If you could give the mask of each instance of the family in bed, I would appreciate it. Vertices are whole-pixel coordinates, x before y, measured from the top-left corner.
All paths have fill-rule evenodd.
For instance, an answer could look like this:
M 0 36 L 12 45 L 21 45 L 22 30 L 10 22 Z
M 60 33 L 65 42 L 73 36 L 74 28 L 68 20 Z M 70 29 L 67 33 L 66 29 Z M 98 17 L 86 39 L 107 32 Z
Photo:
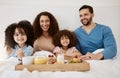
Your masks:
M 49 12 L 45 11 L 38 14 L 35 18 L 33 24 L 26 20 L 23 20 L 17 23 L 13 23 L 8 26 L 5 31 L 5 41 L 6 53 L 8 56 L 8 58 L 13 57 L 17 57 L 20 61 L 22 58 L 22 57 L 35 55 L 34 54 L 35 52 L 45 50 L 43 51 L 48 51 L 56 55 L 56 56 L 59 54 L 64 54 L 64 56 L 76 57 L 76 56 L 83 60 L 96 60 L 111 59 L 116 56 L 117 52 L 117 48 L 115 39 L 111 29 L 110 28 L 110 27 L 100 24 L 94 22 L 93 19 L 94 15 L 94 11 L 92 7 L 88 5 L 83 5 L 79 10 L 79 15 L 82 26 L 73 31 L 68 30 L 64 29 L 65 30 L 59 30 L 59 26 L 57 21 L 55 17 Z

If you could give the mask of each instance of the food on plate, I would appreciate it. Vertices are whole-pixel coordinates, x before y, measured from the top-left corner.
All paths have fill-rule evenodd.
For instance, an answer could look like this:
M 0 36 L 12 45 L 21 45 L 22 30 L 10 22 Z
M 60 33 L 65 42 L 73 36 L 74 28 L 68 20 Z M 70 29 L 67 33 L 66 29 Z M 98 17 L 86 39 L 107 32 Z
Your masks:
M 56 61 L 56 57 L 53 56 L 55 55 L 48 55 L 48 62 L 46 63 L 50 64 L 54 64 Z
M 77 56 L 73 57 L 73 58 L 69 60 L 69 63 L 81 63 L 83 61 L 78 57 Z

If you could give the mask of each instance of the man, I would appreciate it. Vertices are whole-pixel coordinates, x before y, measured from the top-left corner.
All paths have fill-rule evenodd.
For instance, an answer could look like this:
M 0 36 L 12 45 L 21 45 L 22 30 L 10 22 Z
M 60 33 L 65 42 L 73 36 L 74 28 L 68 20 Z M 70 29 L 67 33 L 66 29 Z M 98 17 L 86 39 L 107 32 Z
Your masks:
M 94 12 L 92 7 L 88 5 L 84 5 L 79 9 L 80 19 L 80 20 L 83 25 L 75 30 L 74 33 L 75 33 L 78 40 L 76 48 L 84 55 L 80 57 L 82 58 L 81 59 L 85 60 L 89 60 L 91 59 L 95 60 L 106 59 L 110 59 L 114 57 L 115 55 L 116 57 L 117 49 L 116 42 L 111 30 L 108 26 L 106 26 L 93 22 Z M 95 50 L 103 48 L 105 49 L 100 51 L 102 52 L 97 53 L 93 53 Z

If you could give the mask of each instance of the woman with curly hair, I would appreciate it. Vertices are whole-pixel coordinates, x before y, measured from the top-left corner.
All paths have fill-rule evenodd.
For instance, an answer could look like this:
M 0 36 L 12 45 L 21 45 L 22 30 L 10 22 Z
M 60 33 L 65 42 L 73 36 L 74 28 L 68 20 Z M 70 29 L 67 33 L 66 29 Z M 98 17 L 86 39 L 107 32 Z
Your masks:
M 66 56 L 77 57 L 75 56 L 80 57 L 82 54 L 75 48 L 76 42 L 76 37 L 73 32 L 72 32 L 68 30 L 62 30 L 60 31 L 54 36 L 53 43 L 56 47 L 55 47 L 53 52 L 57 57 L 57 54 L 64 54 Z
M 53 45 L 52 40 L 53 42 L 53 37 L 59 30 L 58 23 L 55 17 L 50 13 L 45 11 L 46 12 L 42 12 L 37 15 L 33 23 L 34 37 L 35 38 L 34 45 L 34 53 L 35 51 L 39 51 L 43 50 L 52 52 L 55 46 Z
M 33 52 L 33 46 L 32 48 L 33 44 L 33 37 L 34 35 L 32 26 L 30 22 L 26 20 L 23 20 L 18 23 L 13 23 L 8 26 L 5 31 L 5 42 L 6 52 L 8 56 L 8 58 L 11 57 L 16 57 L 20 59 L 24 56 L 31 56 Z

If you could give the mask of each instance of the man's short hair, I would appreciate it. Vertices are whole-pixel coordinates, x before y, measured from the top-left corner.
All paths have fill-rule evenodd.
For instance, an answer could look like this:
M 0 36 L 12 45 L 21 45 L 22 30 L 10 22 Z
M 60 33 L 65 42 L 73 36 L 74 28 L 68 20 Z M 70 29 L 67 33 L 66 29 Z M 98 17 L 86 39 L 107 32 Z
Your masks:
M 79 10 L 79 11 L 83 9 L 89 9 L 90 14 L 91 13 L 94 13 L 93 8 L 92 6 L 87 5 L 83 5 Z

